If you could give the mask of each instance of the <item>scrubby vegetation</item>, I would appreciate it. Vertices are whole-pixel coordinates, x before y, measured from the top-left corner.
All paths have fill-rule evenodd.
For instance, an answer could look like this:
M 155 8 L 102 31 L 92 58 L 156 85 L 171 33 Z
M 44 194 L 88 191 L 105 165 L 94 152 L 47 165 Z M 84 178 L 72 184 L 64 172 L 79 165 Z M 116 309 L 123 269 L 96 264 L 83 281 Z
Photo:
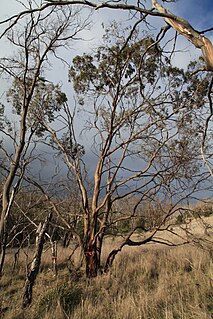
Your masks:
M 13 272 L 11 266 L 14 257 L 11 252 L 5 268 L 5 273 L 0 281 L 1 291 L 1 317 L 7 319 L 52 319 L 70 318 L 75 319 L 140 319 L 209 319 L 213 317 L 213 265 L 211 251 L 203 250 L 190 246 L 168 248 L 150 245 L 145 248 L 138 248 L 133 250 L 128 248 L 122 252 L 115 262 L 111 272 L 106 275 L 100 275 L 93 279 L 87 279 L 81 270 L 68 269 L 65 264 L 69 254 L 69 249 L 59 249 L 59 272 L 56 278 L 51 270 L 51 261 L 47 250 L 43 256 L 41 271 L 34 289 L 34 297 L 32 306 L 26 310 L 20 309 L 25 274 L 26 258 L 24 254 L 20 255 L 19 263 Z M 105 250 L 110 249 L 108 242 L 105 246 Z

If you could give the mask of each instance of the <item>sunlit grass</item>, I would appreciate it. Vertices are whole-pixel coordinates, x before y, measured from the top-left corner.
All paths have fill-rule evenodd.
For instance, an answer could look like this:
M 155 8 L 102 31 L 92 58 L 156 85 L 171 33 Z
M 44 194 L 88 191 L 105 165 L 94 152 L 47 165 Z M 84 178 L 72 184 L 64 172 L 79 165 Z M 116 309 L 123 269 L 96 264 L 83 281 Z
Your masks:
M 16 269 L 12 272 L 11 268 L 13 256 L 10 252 L 5 269 L 5 273 L 0 281 L 1 293 L 1 309 L 5 319 L 25 318 L 34 319 L 50 318 L 64 319 L 62 318 L 83 319 L 138 319 L 209 319 L 213 317 L 213 264 L 210 252 L 190 246 L 167 248 L 160 246 L 148 246 L 145 248 L 127 249 L 118 256 L 110 273 L 103 275 L 91 280 L 86 279 L 83 272 L 69 272 L 66 266 L 66 260 L 70 253 L 69 249 L 59 249 L 59 272 L 56 278 L 51 270 L 51 263 L 50 252 L 46 252 L 43 257 L 42 266 L 33 291 L 33 305 L 28 309 L 24 311 L 20 308 L 26 268 L 26 256 L 22 253 Z M 112 247 L 106 247 L 106 251 Z

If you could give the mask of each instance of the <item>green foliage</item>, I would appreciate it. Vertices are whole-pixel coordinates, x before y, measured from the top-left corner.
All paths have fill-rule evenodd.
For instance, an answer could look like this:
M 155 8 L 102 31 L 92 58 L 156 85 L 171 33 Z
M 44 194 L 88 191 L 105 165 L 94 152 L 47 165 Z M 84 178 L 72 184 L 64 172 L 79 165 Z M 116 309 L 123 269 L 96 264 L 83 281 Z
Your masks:
M 68 132 L 63 134 L 61 138 L 59 139 L 60 143 L 63 148 L 63 151 L 72 159 L 80 158 L 84 156 L 85 154 L 85 150 L 84 146 L 80 144 L 75 142 L 72 135 L 72 132 L 68 131 Z M 51 143 L 56 147 L 54 148 L 58 148 L 58 145 L 53 141 L 55 140 L 51 139 Z M 62 154 L 61 148 L 60 150 L 59 148 L 59 153 Z
M 1 102 L 0 104 L 0 129 L 4 127 L 4 117 L 3 119 L 4 111 L 4 106 Z
M 99 94 L 105 94 L 110 90 L 114 89 L 119 85 L 125 86 L 130 79 L 132 80 L 132 87 L 136 87 L 134 83 L 138 82 L 137 73 L 140 68 L 143 68 L 140 81 L 144 82 L 141 87 L 145 87 L 145 84 L 153 84 L 159 70 L 160 54 L 159 48 L 154 43 L 154 41 L 149 35 L 139 40 L 134 37 L 131 41 L 125 44 L 125 38 L 115 37 L 117 31 L 118 26 L 114 26 L 115 30 L 112 34 L 108 34 L 112 27 L 106 30 L 104 41 L 104 45 L 97 48 L 96 52 L 92 55 L 84 54 L 81 56 L 76 56 L 73 61 L 69 74 L 70 78 L 73 82 L 74 88 L 79 95 L 86 94 L 90 92 L 96 95 Z M 111 44 L 110 37 L 114 37 L 115 44 Z M 145 58 L 142 61 L 143 54 Z M 126 93 L 130 94 L 128 89 Z
M 10 134 L 12 130 L 11 122 L 10 121 L 5 115 L 5 105 L 1 103 L 0 104 L 0 130 L 4 130 L 4 132 L 8 132 Z M 2 142 L 1 137 L 0 138 L 0 147 Z
M 93 63 L 93 57 L 86 54 L 83 54 L 83 56 L 76 56 L 73 60 L 73 65 L 70 69 L 69 73 L 70 77 L 74 79 L 74 87 L 75 91 L 79 93 L 83 93 L 87 91 L 89 88 L 90 82 L 94 81 L 98 75 L 98 71 L 94 64 Z M 76 70 L 80 70 L 80 72 L 77 76 Z
M 29 127 L 33 130 L 35 130 L 37 135 L 42 135 L 44 128 L 42 123 L 50 123 L 54 121 L 55 117 L 55 113 L 59 112 L 63 104 L 67 102 L 67 98 L 65 94 L 61 90 L 60 86 L 57 84 L 50 83 L 42 77 L 36 80 L 38 81 L 34 84 L 32 79 L 30 78 L 24 80 L 19 78 L 15 78 L 11 87 L 7 93 L 8 102 L 11 102 L 13 106 L 13 110 L 17 115 L 21 115 L 24 108 L 28 107 L 29 111 L 28 112 L 27 123 Z M 35 87 L 32 98 L 31 96 L 32 92 L 32 88 L 35 84 Z M 28 106 L 28 100 L 30 101 Z
M 182 214 L 182 213 L 178 215 L 176 219 L 176 221 L 179 225 L 180 224 L 184 223 L 187 217 L 187 216 L 184 215 L 186 214 Z
M 119 30 L 119 26 L 115 23 L 108 28 L 106 28 L 103 42 L 103 46 L 98 47 L 93 54 L 84 53 L 82 56 L 77 56 L 73 59 L 69 74 L 70 78 L 73 82 L 74 88 L 76 92 L 81 98 L 81 104 L 89 93 L 96 96 L 105 95 L 109 92 L 113 93 L 116 89 L 120 89 L 118 93 L 128 99 L 131 95 L 135 96 L 142 93 L 145 94 L 146 90 L 155 85 L 156 92 L 163 90 L 169 81 L 171 101 L 174 103 L 173 106 L 175 112 L 185 108 L 191 109 L 195 108 L 198 109 L 204 106 L 205 97 L 208 89 L 209 80 L 208 76 L 201 78 L 195 74 L 191 74 L 199 67 L 199 63 L 192 62 L 189 66 L 186 72 L 176 67 L 172 67 L 169 58 L 163 56 L 161 48 L 150 35 L 142 34 L 142 38 L 136 31 L 132 36 L 127 43 L 125 35 L 126 29 L 123 33 Z M 161 97 L 162 103 L 162 117 L 166 110 L 163 101 L 162 97 L 167 97 L 163 93 Z M 159 75 L 163 81 L 157 85 Z M 150 98 L 151 103 L 153 98 Z
M 116 227 L 117 229 L 117 233 L 124 233 L 124 234 L 129 232 L 131 228 L 131 222 L 128 218 L 128 220 L 125 220 L 118 223 Z

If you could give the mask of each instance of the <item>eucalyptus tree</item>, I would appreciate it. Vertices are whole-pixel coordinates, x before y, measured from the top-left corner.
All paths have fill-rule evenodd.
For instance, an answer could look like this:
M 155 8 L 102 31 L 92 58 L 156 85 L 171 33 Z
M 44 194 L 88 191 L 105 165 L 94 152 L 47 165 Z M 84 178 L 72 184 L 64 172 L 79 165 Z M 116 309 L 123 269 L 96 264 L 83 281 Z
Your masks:
M 199 69 L 212 71 L 212 43 L 203 35 L 206 30 L 198 32 L 184 20 L 167 11 L 155 1 L 136 1 L 131 5 L 126 1 L 105 1 L 101 3 L 88 1 L 65 1 L 48 0 L 39 2 L 29 0 L 29 6 L 23 11 L 1 22 L 2 26 L 6 25 L 0 37 L 4 37 L 9 31 L 14 36 L 14 27 L 28 16 L 28 29 L 31 33 L 40 24 L 35 21 L 34 16 L 42 17 L 63 8 L 71 10 L 77 5 L 96 10 L 106 9 L 123 10 L 130 12 L 132 24 L 137 21 L 127 35 L 117 30 L 122 26 L 112 25 L 106 32 L 104 44 L 91 53 L 87 53 L 74 59 L 69 74 L 77 96 L 78 110 L 86 122 L 78 124 L 92 141 L 93 165 L 95 165 L 93 186 L 88 189 L 86 179 L 87 174 L 84 154 L 87 150 L 77 138 L 75 122 L 77 117 L 70 109 L 66 96 L 56 87 L 48 83 L 40 72 L 40 64 L 34 65 L 29 71 L 35 75 L 28 76 L 28 69 L 22 73 L 25 91 L 24 97 L 27 113 L 30 108 L 31 97 L 37 97 L 36 107 L 33 116 L 28 118 L 33 129 L 35 118 L 37 131 L 41 135 L 43 130 L 49 132 L 70 170 L 75 176 L 81 194 L 84 229 L 83 238 L 80 233 L 78 238 L 84 250 L 86 265 L 86 272 L 89 277 L 96 276 L 101 264 L 101 255 L 103 238 L 112 227 L 126 220 L 137 218 L 140 210 L 146 201 L 157 201 L 162 213 L 157 219 L 153 229 L 136 225 L 126 237 L 120 247 L 112 251 L 106 263 L 106 270 L 113 261 L 116 254 L 126 245 L 138 245 L 151 241 L 157 241 L 156 236 L 165 226 L 167 221 L 175 211 L 182 199 L 199 190 L 201 183 L 206 177 L 205 172 L 199 169 L 199 158 L 203 127 L 208 127 L 209 117 L 205 125 L 206 111 L 205 105 L 207 93 L 211 104 L 211 93 L 212 83 L 209 78 L 211 74 L 199 73 Z M 189 39 L 202 50 L 204 62 L 200 61 L 190 65 L 186 71 L 171 66 L 170 55 L 165 53 L 161 44 L 164 37 L 170 26 Z M 65 132 L 62 137 L 51 125 L 51 115 L 43 111 L 41 93 L 38 87 L 51 92 L 51 99 L 59 93 L 59 106 L 54 109 L 61 110 L 57 118 Z M 155 38 L 148 33 L 137 34 L 137 27 L 142 25 L 149 26 L 149 16 L 165 19 L 167 25 L 161 29 Z M 119 209 L 119 201 L 136 195 L 137 201 L 128 213 L 123 214 Z M 138 227 L 149 233 L 141 242 L 134 242 L 131 236 Z M 33 61 L 37 51 L 25 49 L 26 44 L 20 45 L 27 53 L 27 67 Z M 46 28 L 40 34 L 42 46 L 46 43 Z M 9 94 L 14 97 L 14 105 L 19 101 L 14 90 Z M 49 31 L 47 19 L 41 19 Z M 57 48 L 53 45 L 46 53 L 53 51 Z M 206 148 L 204 132 L 202 146 Z M 162 202 L 166 203 L 166 209 L 162 207 Z M 66 41 L 67 36 L 58 39 Z M 12 76 L 12 68 L 7 68 Z M 51 28 L 55 28 L 55 24 L 50 24 Z M 34 94 L 36 86 L 39 92 Z M 30 42 L 36 41 L 37 35 Z M 18 155 L 23 154 L 23 147 Z M 59 21 L 57 13 L 55 21 Z M 34 57 L 28 61 L 28 56 Z M 26 92 L 28 85 L 31 89 Z M 29 37 L 25 33 L 27 42 Z M 21 109 L 17 104 L 17 110 Z
M 66 100 L 66 96 L 62 93 L 59 85 L 50 82 L 45 78 L 48 76 L 46 71 L 51 69 L 55 60 L 60 59 L 58 52 L 61 48 L 69 48 L 71 43 L 89 22 L 86 18 L 84 21 L 79 18 L 79 10 L 70 8 L 65 10 L 59 7 L 52 7 L 44 12 L 32 12 L 21 21 L 6 31 L 5 35 L 10 46 L 12 52 L 11 56 L 6 56 L 0 59 L 0 66 L 1 76 L 3 80 L 7 80 L 11 85 L 7 94 L 7 98 L 15 114 L 17 121 L 15 124 L 4 121 L 4 129 L 1 128 L 2 138 L 0 149 L 4 156 L 4 177 L 2 182 L 2 186 L 0 228 L 0 274 L 3 267 L 8 234 L 10 227 L 10 214 L 15 195 L 19 188 L 25 173 L 25 168 L 31 160 L 29 158 L 34 150 L 33 143 L 34 136 L 41 136 L 43 132 L 36 117 L 40 117 L 48 123 L 54 120 L 54 112 L 58 111 L 62 105 Z M 13 150 L 7 149 L 8 143 Z M 30 8 L 33 2 L 28 1 Z
M 63 135 L 58 134 L 51 125 L 42 120 L 41 123 L 49 133 L 55 145 L 59 150 L 70 170 L 75 176 L 81 194 L 84 229 L 82 241 L 86 264 L 86 273 L 88 277 L 96 276 L 102 265 L 101 256 L 104 236 L 117 226 L 120 232 L 122 222 L 136 220 L 135 226 L 126 234 L 121 245 L 110 253 L 105 263 L 105 272 L 109 268 L 118 252 L 126 245 L 140 245 L 150 242 L 166 242 L 158 239 L 159 233 L 168 228 L 168 223 L 182 202 L 200 189 L 203 180 L 209 175 L 200 169 L 199 147 L 202 136 L 202 127 L 206 111 L 205 104 L 209 81 L 208 75 L 201 77 L 195 74 L 191 75 L 191 70 L 196 68 L 196 63 L 189 66 L 187 71 L 171 66 L 169 57 L 164 54 L 158 42 L 145 32 L 138 30 L 137 23 L 132 28 L 122 29 L 119 24 L 113 23 L 106 28 L 103 43 L 92 52 L 77 56 L 73 59 L 69 74 L 76 96 L 76 107 L 72 113 L 68 103 L 64 104 L 62 112 L 58 118 L 62 126 L 60 132 L 65 128 Z M 158 203 L 159 213 L 151 227 L 140 222 L 144 205 L 153 202 Z M 95 168 L 89 174 L 86 154 L 92 151 L 92 164 Z M 140 229 L 145 233 L 140 241 L 133 241 L 135 231 Z M 82 135 L 89 140 L 79 141 L 76 130 L 80 125 L 82 129 Z M 130 202 L 134 197 L 134 204 L 128 206 L 128 210 L 121 209 L 126 198 Z M 93 184 L 87 187 L 86 176 L 93 174 Z M 151 208 L 148 220 L 153 218 Z M 78 125 L 78 115 L 81 119 Z M 90 150 L 86 143 L 90 145 Z

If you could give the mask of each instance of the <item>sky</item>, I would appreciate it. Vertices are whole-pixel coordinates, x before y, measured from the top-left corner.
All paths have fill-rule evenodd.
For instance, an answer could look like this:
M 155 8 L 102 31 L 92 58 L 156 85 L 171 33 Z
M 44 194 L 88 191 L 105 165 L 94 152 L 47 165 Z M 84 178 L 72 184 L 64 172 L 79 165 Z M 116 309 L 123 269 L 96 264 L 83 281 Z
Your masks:
M 165 2 L 164 4 L 167 8 L 172 10 L 175 14 L 179 15 L 188 20 L 195 28 L 199 30 L 205 28 L 212 27 L 213 17 L 213 0 L 177 0 L 177 2 L 175 3 L 165 5 Z M 1 0 L 0 21 L 7 17 L 20 11 L 21 5 L 19 1 L 15 0 Z M 112 10 L 102 10 L 100 14 L 101 18 L 105 20 L 110 18 L 111 19 L 115 17 L 118 13 L 113 14 Z M 147 0 L 146 3 L 149 3 L 149 7 L 151 5 L 151 1 Z M 26 0 L 22 0 L 23 4 L 28 2 Z M 110 16 L 109 14 L 110 11 Z
M 177 11 L 176 13 L 181 15 L 183 18 L 188 19 L 188 20 L 196 29 L 201 30 L 207 27 L 207 28 L 212 27 L 213 19 L 213 1 L 211 0 L 179 0 L 174 6 Z

